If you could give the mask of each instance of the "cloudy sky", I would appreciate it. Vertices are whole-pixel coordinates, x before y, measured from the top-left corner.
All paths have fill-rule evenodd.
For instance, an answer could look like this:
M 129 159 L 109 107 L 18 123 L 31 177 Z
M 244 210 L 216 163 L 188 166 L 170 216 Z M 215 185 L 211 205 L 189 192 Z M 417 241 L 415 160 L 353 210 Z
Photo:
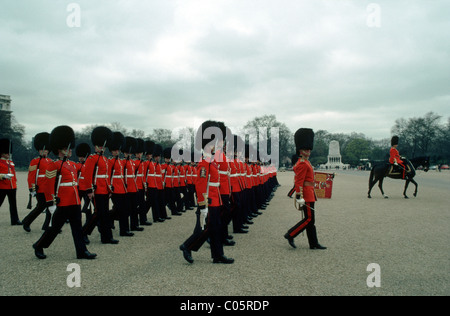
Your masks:
M 197 127 L 205 119 L 219 119 L 231 126 L 241 126 L 258 115 L 273 114 L 293 131 L 300 127 L 310 127 L 336 133 L 360 132 L 373 139 L 388 138 L 396 119 L 422 116 L 431 110 L 447 119 L 450 115 L 450 0 L 396 0 L 371 1 L 357 0 L 80 0 L 2 0 L 0 7 L 0 94 L 11 95 L 15 118 L 26 128 L 27 137 L 65 123 L 78 130 L 87 125 L 119 122 L 129 130 L 136 128 L 150 134 L 154 128 Z

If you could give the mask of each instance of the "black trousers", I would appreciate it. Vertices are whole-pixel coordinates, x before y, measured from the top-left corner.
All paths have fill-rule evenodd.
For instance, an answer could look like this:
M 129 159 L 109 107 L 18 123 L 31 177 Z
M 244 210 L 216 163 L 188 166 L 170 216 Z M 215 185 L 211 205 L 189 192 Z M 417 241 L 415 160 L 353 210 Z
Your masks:
M 244 217 L 242 213 L 243 212 L 242 203 L 242 199 L 243 191 L 239 191 L 241 192 L 232 192 L 231 205 L 231 213 L 233 224 L 233 231 L 235 232 L 239 231 L 244 223 Z
M 221 195 L 222 204 L 221 209 L 221 222 L 222 230 L 221 228 L 222 237 L 222 241 L 225 241 L 229 234 L 228 231 L 228 226 L 231 221 L 232 217 L 230 201 L 229 195 Z
M 17 223 L 19 220 L 17 206 L 17 189 L 6 189 L 8 190 L 1 189 L 0 192 L 0 207 L 1 207 L 4 201 L 6 196 L 8 197 L 10 214 L 11 222 L 12 225 Z
M 145 191 L 143 188 L 142 190 L 138 190 L 137 195 L 137 211 L 139 219 L 139 223 L 143 225 L 144 225 L 148 220 L 147 216 L 148 210 L 145 198 Z
M 83 235 L 90 235 L 97 224 L 102 241 L 108 241 L 112 239 L 113 235 L 112 236 L 111 220 L 109 212 L 109 194 L 96 194 L 94 197 L 94 205 L 95 209 L 93 215 L 89 220 L 83 227 Z
M 130 228 L 133 229 L 139 227 L 138 206 L 138 193 L 136 192 L 129 192 L 125 195 L 127 195 L 127 202 L 129 206 L 130 224 Z
M 318 240 L 317 235 L 315 223 L 315 213 L 314 209 L 315 203 L 313 202 L 307 202 L 303 207 L 303 211 L 305 216 L 304 219 L 299 222 L 288 231 L 289 236 L 294 238 L 304 231 L 306 229 L 308 240 L 310 247 L 314 247 L 318 244 Z
M 58 235 L 67 220 L 69 220 L 71 228 L 74 243 L 77 255 L 82 255 L 87 249 L 83 239 L 82 227 L 81 222 L 81 207 L 78 205 L 74 205 L 72 206 L 58 207 L 53 216 L 51 222 L 51 227 L 48 227 L 41 237 L 36 243 L 35 245 L 40 248 L 48 248 L 52 243 Z
M 45 211 L 47 207 L 46 205 L 46 201 L 45 194 L 43 193 L 37 193 L 36 196 L 37 204 L 33 210 L 22 220 L 22 222 L 24 226 L 30 226 L 39 215 Z M 45 223 L 46 223 L 50 220 L 46 219 Z M 44 229 L 48 228 L 46 226 L 42 228 Z M 48 213 L 47 216 L 48 218 Z
M 111 199 L 114 204 L 114 217 L 118 218 L 119 222 L 119 228 L 120 234 L 124 234 L 130 230 L 129 219 L 129 213 L 130 213 L 128 200 L 126 194 L 113 194 L 111 198 Z
M 219 258 L 224 255 L 222 239 L 221 227 L 221 217 L 220 215 L 221 211 L 221 207 L 209 207 L 206 228 L 202 229 L 200 222 L 200 209 L 197 209 L 196 214 L 197 215 L 196 224 L 193 234 L 183 243 L 187 250 L 192 251 L 198 251 L 204 243 L 209 237 L 210 240 L 211 256 L 214 260 L 214 258 Z

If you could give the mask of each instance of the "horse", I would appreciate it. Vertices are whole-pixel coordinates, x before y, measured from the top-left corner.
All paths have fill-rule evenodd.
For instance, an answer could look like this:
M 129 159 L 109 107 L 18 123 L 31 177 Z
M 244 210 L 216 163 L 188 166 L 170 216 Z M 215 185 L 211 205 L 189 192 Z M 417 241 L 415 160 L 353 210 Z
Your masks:
M 403 179 L 403 167 L 399 166 L 397 172 L 394 168 L 393 165 L 388 162 L 384 162 L 379 164 L 374 165 L 371 171 L 369 181 L 369 185 L 368 198 L 371 198 L 371 191 L 374 186 L 377 182 L 381 192 L 384 198 L 389 198 L 385 194 L 382 187 L 384 178 L 389 177 L 395 179 Z M 409 185 L 412 182 L 415 186 L 414 197 L 418 196 L 417 195 L 418 186 L 417 182 L 413 179 L 416 174 L 416 167 L 423 166 L 425 172 L 428 172 L 429 168 L 429 157 L 418 157 L 410 160 L 406 159 L 405 160 L 406 171 L 405 175 L 406 181 L 403 193 L 404 198 L 408 199 L 406 192 Z

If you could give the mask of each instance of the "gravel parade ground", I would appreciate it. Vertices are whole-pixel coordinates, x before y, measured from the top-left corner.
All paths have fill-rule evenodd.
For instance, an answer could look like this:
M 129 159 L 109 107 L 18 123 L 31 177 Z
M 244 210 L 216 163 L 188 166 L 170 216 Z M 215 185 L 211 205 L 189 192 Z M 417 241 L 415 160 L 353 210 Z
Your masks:
M 369 171 L 336 171 L 332 199 L 320 199 L 316 204 L 316 223 L 319 241 L 328 250 L 310 250 L 305 233 L 294 239 L 298 249 L 292 249 L 282 235 L 301 219 L 301 213 L 294 209 L 293 200 L 285 196 L 292 186 L 294 173 L 290 172 L 279 172 L 278 179 L 281 184 L 267 209 L 255 219 L 247 234 L 234 234 L 235 247 L 225 247 L 225 256 L 236 259 L 233 265 L 213 264 L 207 243 L 197 253 L 193 252 L 194 264 L 186 263 L 178 247 L 194 231 L 195 211 L 188 211 L 163 223 L 155 223 L 133 237 L 119 237 L 118 222 L 113 236 L 121 242 L 117 245 L 102 245 L 97 230 L 90 236 L 91 243 L 87 248 L 98 255 L 97 260 L 77 260 L 69 225 L 65 225 L 62 232 L 49 249 L 44 249 L 48 259 L 40 260 L 35 257 L 32 245 L 42 234 L 41 227 L 45 216 L 41 215 L 31 226 L 32 231 L 28 234 L 19 226 L 10 226 L 9 205 L 7 198 L 0 209 L 0 296 L 54 295 L 149 296 L 274 296 L 329 295 L 371 296 L 376 295 L 450 295 L 450 172 L 419 171 L 415 179 L 419 185 L 418 197 L 413 198 L 413 185 L 408 189 L 409 200 L 402 197 L 404 182 L 387 178 L 384 183 L 384 189 L 389 198 L 384 200 L 377 186 L 372 190 L 372 199 L 367 198 Z M 26 172 L 18 172 L 18 208 L 21 221 L 27 214 L 28 191 L 26 185 Z M 80 266 L 81 287 L 68 287 L 67 280 L 72 271 L 67 266 L 74 263 Z M 374 280 L 373 273 L 379 271 L 380 287 L 369 287 L 367 281 Z M 367 269 L 372 262 L 378 264 L 379 270 Z

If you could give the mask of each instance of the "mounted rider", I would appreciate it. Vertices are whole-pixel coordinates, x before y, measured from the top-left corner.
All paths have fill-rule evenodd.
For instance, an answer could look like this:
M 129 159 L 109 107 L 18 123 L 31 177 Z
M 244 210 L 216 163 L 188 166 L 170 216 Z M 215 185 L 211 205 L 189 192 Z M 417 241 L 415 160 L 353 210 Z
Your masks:
M 394 166 L 390 169 L 390 173 L 393 173 L 397 171 L 402 173 L 402 178 L 405 179 L 406 173 L 406 163 L 403 161 L 397 148 L 398 146 L 399 141 L 399 137 L 397 136 L 393 136 L 391 140 L 391 145 L 389 163 Z

